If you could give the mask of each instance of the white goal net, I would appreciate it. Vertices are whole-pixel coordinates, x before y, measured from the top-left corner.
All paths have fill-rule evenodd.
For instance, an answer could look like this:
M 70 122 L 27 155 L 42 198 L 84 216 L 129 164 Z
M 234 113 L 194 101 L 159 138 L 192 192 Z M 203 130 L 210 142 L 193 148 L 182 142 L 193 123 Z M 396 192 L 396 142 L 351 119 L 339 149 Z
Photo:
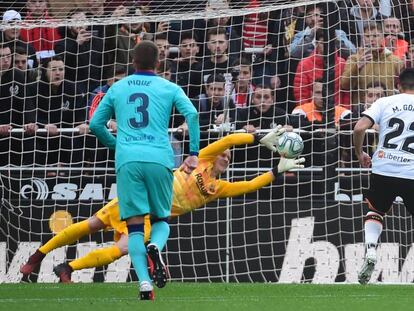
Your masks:
M 278 123 L 301 135 L 305 144 L 306 169 L 281 174 L 270 186 L 242 196 L 215 201 L 195 211 L 171 220 L 171 234 L 165 252 L 172 281 L 266 282 L 313 282 L 318 283 L 357 282 L 357 272 L 363 261 L 363 218 L 367 210 L 361 193 L 369 186 L 369 170 L 360 169 L 352 147 L 352 129 L 362 112 L 378 98 L 397 92 L 397 77 L 400 69 L 414 65 L 412 42 L 414 5 L 389 0 L 371 1 L 299 1 L 243 0 L 131 1 L 121 0 L 29 1 L 0 1 L 0 178 L 1 188 L 0 221 L 0 282 L 58 282 L 52 266 L 83 256 L 91 250 L 113 243 L 113 232 L 105 231 L 82 238 L 79 243 L 50 252 L 39 269 L 27 279 L 22 279 L 19 268 L 37 248 L 70 223 L 87 219 L 116 196 L 114 154 L 99 143 L 88 129 L 88 122 L 108 88 L 116 81 L 132 73 L 131 53 L 134 46 L 142 40 L 153 40 L 160 50 L 160 62 L 156 73 L 182 87 L 200 113 L 201 148 L 232 132 L 266 133 Z M 378 252 L 379 260 L 372 278 L 374 282 L 414 282 L 414 264 L 412 220 L 397 197 L 392 213 L 387 216 Z M 241 145 L 232 149 L 232 164 L 222 178 L 231 181 L 248 180 L 271 169 L 276 163 L 276 155 L 255 145 Z M 74 272 L 73 281 L 125 282 L 136 279 L 127 255 L 108 266 Z M 177 168 L 188 152 L 188 139 L 182 117 L 174 110 L 170 125 L 170 135 Z M 365 150 L 371 154 L 377 146 L 376 128 L 369 130 L 364 145 Z M 107 127 L 116 132 L 114 119 Z

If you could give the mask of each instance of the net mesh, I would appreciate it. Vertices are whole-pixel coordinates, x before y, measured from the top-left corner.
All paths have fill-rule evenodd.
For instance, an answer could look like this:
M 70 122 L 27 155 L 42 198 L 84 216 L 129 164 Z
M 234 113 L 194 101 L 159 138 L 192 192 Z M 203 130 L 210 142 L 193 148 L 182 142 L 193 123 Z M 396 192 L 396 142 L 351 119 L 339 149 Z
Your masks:
M 0 10 L 3 15 L 0 69 L 1 74 L 0 145 L 2 200 L 0 218 L 0 282 L 21 282 L 19 268 L 36 249 L 69 223 L 86 219 L 116 196 L 114 154 L 97 142 L 89 132 L 87 123 L 110 85 L 133 71 L 131 59 L 133 46 L 142 40 L 153 40 L 160 49 L 160 62 L 157 73 L 181 86 L 199 111 L 202 147 L 234 131 L 266 132 L 276 124 L 284 125 L 303 136 L 307 169 L 281 174 L 274 183 L 256 192 L 233 198 L 219 200 L 188 214 L 171 220 L 171 235 L 165 252 L 172 279 L 183 281 L 314 282 L 320 283 L 355 282 L 363 257 L 363 215 L 362 190 L 369 186 L 369 171 L 360 169 L 351 145 L 352 125 L 375 99 L 396 92 L 396 77 L 403 66 L 412 66 L 411 39 L 413 7 L 409 4 L 381 1 L 368 10 L 346 1 L 323 2 L 315 1 L 121 1 L 1 1 Z M 373 279 L 385 282 L 413 282 L 411 258 L 412 220 L 398 200 L 392 214 L 386 217 L 378 265 Z M 232 149 L 232 165 L 221 178 L 231 181 L 248 180 L 271 169 L 276 163 L 272 153 L 257 146 L 243 145 Z M 82 256 L 92 249 L 113 243 L 113 233 L 105 231 L 82 238 L 78 244 L 52 251 L 29 281 L 57 282 L 52 270 L 54 265 Z M 130 262 L 127 255 L 106 267 L 76 271 L 72 280 L 87 282 L 97 281 L 122 282 L 136 279 L 135 274 L 129 274 Z M 170 124 L 170 135 L 177 168 L 189 150 L 183 117 L 174 111 Z M 378 143 L 375 127 L 366 136 L 364 147 L 371 155 Z M 370 21 L 381 21 L 383 28 L 362 28 Z M 107 126 L 116 132 L 116 122 L 110 122 Z

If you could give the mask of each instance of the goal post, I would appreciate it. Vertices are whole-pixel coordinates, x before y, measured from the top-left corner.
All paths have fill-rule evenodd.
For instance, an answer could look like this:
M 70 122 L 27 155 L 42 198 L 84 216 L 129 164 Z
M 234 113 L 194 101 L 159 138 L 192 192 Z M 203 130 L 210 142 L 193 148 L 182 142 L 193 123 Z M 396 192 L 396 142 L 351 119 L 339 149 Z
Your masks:
M 0 3 L 2 41 L 0 55 L 11 60 L 0 63 L 1 84 L 0 89 L 0 175 L 1 193 L 0 216 L 0 283 L 23 281 L 18 269 L 38 247 L 68 225 L 88 218 L 117 195 L 114 165 L 114 153 L 102 146 L 88 130 L 88 120 L 112 83 L 133 72 L 131 52 L 136 43 L 145 40 L 154 40 L 161 53 L 157 73 L 182 87 L 199 111 L 202 148 L 229 133 L 246 132 L 267 133 L 278 123 L 300 134 L 305 143 L 306 168 L 279 175 L 273 183 L 255 192 L 232 198 L 220 199 L 183 216 L 171 219 L 171 233 L 165 252 L 171 277 L 175 281 L 207 282 L 355 283 L 364 256 L 363 217 L 367 211 L 361 194 L 369 185 L 369 170 L 359 168 L 352 146 L 352 126 L 374 98 L 395 93 L 397 71 L 389 74 L 390 67 L 373 72 L 355 70 L 354 56 L 367 47 L 363 24 L 358 18 L 357 8 L 348 1 L 217 0 L 199 1 L 96 1 L 76 0 L 73 4 L 62 1 L 49 1 L 48 13 L 37 18 L 11 0 Z M 391 214 L 387 216 L 379 250 L 379 262 L 373 276 L 374 282 L 393 283 L 409 283 L 413 282 L 412 220 L 397 197 Z M 412 66 L 410 21 L 414 15 L 389 1 L 379 1 L 369 10 L 383 26 L 387 17 L 397 16 L 401 29 L 398 33 L 383 32 L 384 55 L 397 55 L 388 64 Z M 230 181 L 248 180 L 273 168 L 278 156 L 256 145 L 241 145 L 232 149 L 232 165 L 220 178 Z M 113 243 L 112 231 L 104 231 L 82 238 L 78 243 L 50 252 L 39 269 L 26 282 L 58 282 L 52 270 L 55 265 L 82 256 L 91 250 Z M 74 272 L 73 280 L 83 282 L 125 282 L 137 279 L 127 255 L 106 267 Z M 188 151 L 188 141 L 182 116 L 174 110 L 169 131 L 177 168 Z M 369 129 L 363 148 L 372 154 L 378 143 L 376 129 Z M 115 123 L 107 125 L 115 133 Z

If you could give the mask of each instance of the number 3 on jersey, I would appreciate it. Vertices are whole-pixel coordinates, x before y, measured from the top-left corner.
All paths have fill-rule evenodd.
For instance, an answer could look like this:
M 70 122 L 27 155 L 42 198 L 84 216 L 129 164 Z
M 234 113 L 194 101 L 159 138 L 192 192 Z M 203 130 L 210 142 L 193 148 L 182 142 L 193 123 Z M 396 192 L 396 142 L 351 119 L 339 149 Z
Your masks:
M 147 126 L 149 121 L 149 115 L 147 110 L 149 102 L 149 99 L 147 95 L 143 93 L 135 93 L 131 95 L 130 95 L 128 100 L 128 104 L 132 104 L 136 106 L 135 112 L 135 116 L 134 117 L 129 119 L 128 121 L 128 125 L 132 128 L 134 129 L 138 129 L 143 128 Z

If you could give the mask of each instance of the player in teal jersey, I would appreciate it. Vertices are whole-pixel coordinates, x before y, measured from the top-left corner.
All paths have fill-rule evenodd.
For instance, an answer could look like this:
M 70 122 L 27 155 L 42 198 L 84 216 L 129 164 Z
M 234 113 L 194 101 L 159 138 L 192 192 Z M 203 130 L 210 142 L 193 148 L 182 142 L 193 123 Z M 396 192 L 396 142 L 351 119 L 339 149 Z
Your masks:
M 140 283 L 140 298 L 145 300 L 153 299 L 153 288 L 147 268 L 147 253 L 154 266 L 152 278 L 156 286 L 161 287 L 166 286 L 167 272 L 160 253 L 167 241 L 169 233 L 168 219 L 172 203 L 173 165 L 173 152 L 169 140 L 168 125 L 173 105 L 184 116 L 189 127 L 190 141 L 190 156 L 184 160 L 182 169 L 189 174 L 198 165 L 199 135 L 198 114 L 191 102 L 180 87 L 156 75 L 154 71 L 158 62 L 158 49 L 152 41 L 143 41 L 134 48 L 134 65 L 136 72 L 112 85 L 98 107 L 90 123 L 90 128 L 101 142 L 110 148 L 115 148 L 115 161 L 121 219 L 127 222 L 129 242 L 128 250 Z M 151 242 L 146 248 L 144 244 L 144 217 L 147 213 L 151 215 L 152 224 Z M 118 127 L 116 139 L 108 130 L 105 125 L 115 115 Z

